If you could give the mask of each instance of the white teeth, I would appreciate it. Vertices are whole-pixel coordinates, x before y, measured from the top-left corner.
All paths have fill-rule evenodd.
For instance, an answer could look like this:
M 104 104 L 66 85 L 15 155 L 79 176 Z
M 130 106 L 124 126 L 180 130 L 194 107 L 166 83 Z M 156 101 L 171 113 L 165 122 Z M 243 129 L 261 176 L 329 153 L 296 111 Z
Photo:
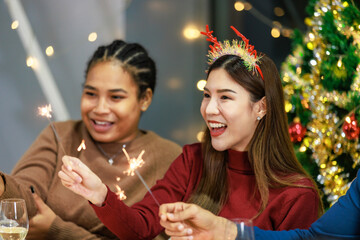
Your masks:
M 94 122 L 98 125 L 106 125 L 110 123 L 108 122 L 96 121 Z
M 222 123 L 209 123 L 209 126 L 212 128 L 219 128 L 227 126 L 226 125 Z

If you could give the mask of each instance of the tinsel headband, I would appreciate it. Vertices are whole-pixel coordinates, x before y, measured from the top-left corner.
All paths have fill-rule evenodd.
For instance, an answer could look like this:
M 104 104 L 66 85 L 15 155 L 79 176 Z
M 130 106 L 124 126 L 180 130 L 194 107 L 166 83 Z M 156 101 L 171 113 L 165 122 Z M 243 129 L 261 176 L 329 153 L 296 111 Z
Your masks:
M 238 42 L 238 40 L 233 40 L 231 45 L 229 40 L 226 40 L 222 43 L 217 41 L 217 38 L 212 35 L 213 31 L 209 31 L 209 27 L 210 26 L 206 25 L 206 32 L 202 32 L 200 33 L 208 37 L 207 40 L 213 43 L 213 45 L 209 45 L 210 49 L 208 53 L 208 64 L 211 65 L 215 61 L 222 56 L 227 55 L 235 55 L 240 57 L 244 62 L 244 64 L 249 71 L 255 72 L 259 73 L 263 80 L 264 80 L 262 72 L 258 64 L 260 62 L 261 56 L 257 56 L 257 52 L 254 48 L 254 46 L 249 44 L 249 40 L 236 29 L 232 25 L 231 27 L 236 34 L 242 39 L 242 42 Z

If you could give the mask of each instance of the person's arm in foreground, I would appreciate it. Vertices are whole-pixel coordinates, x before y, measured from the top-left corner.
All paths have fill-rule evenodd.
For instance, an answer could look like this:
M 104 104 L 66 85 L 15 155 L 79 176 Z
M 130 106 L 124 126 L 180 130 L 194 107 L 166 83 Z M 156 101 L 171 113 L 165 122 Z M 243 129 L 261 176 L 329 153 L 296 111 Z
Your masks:
M 309 230 L 302 230 L 298 229 L 286 231 L 272 231 L 262 230 L 256 227 L 254 228 L 256 240 L 267 239 L 269 240 L 274 239 L 294 240 L 299 239 L 360 239 L 360 187 L 359 178 L 357 177 L 352 184 L 346 195 L 340 198 L 322 217 L 312 224 Z M 207 236 L 207 239 L 219 239 L 224 232 L 224 219 L 213 214 L 193 204 L 178 203 L 172 204 L 163 204 L 160 209 L 159 213 L 161 217 L 161 225 L 166 229 L 166 233 L 172 236 L 172 240 L 181 239 L 206 239 L 201 236 Z

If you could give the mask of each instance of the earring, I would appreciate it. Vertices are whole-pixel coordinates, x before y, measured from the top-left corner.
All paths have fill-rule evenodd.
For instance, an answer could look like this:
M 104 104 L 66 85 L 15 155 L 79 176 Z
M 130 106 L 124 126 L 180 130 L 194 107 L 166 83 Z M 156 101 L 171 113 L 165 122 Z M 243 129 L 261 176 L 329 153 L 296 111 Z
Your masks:
M 260 115 L 259 117 L 258 115 L 257 120 L 260 121 L 261 119 Z

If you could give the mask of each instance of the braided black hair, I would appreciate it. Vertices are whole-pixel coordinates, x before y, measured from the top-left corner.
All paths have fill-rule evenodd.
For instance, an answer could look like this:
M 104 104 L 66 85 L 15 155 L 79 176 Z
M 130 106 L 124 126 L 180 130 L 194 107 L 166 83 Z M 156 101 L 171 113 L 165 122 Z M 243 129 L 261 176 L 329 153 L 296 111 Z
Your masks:
M 96 64 L 100 62 L 113 61 L 115 60 L 119 62 L 125 71 L 127 71 L 133 78 L 139 89 L 139 93 L 138 97 L 140 98 L 147 88 L 150 88 L 154 93 L 156 82 L 156 68 L 155 63 L 152 58 L 150 58 L 146 50 L 140 44 L 136 43 L 127 43 L 121 40 L 114 40 L 111 44 L 99 46 L 90 59 L 87 64 L 85 75 L 85 80 L 90 69 Z

